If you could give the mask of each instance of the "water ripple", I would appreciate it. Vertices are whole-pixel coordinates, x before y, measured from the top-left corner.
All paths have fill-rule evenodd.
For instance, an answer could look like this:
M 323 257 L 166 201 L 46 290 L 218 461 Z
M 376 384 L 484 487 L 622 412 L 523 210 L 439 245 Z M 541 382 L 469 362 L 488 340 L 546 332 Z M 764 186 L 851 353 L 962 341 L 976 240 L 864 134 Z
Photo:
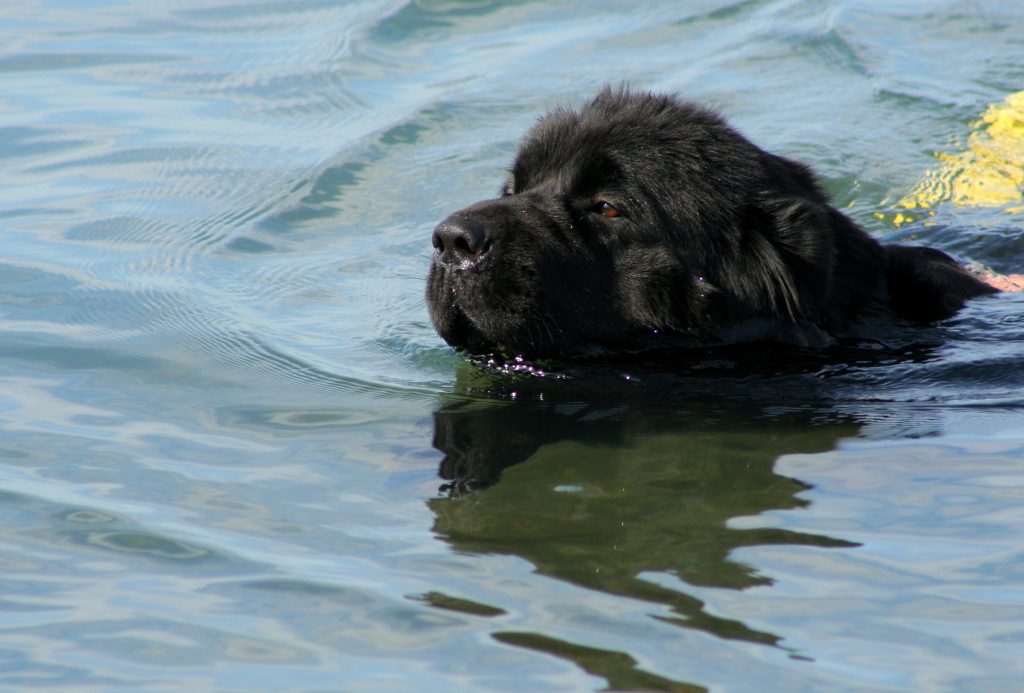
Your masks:
M 1007 271 L 1024 263 L 1018 219 L 1004 210 L 944 205 L 937 224 L 893 226 L 873 214 L 904 198 L 976 119 L 1020 86 L 1020 9 L 1008 2 L 965 10 L 956 1 L 850 4 L 729 0 L 632 4 L 408 0 L 230 0 L 76 4 L 45 0 L 0 8 L 0 237 L 5 245 L 0 267 L 0 613 L 6 615 L 0 686 L 82 689 L 253 689 L 293 686 L 298 670 L 307 689 L 588 689 L 597 685 L 687 689 L 687 681 L 729 688 L 754 680 L 771 689 L 1011 685 L 1020 659 L 1006 653 L 1021 637 L 991 604 L 1012 602 L 1018 576 L 1019 436 L 1023 298 L 1005 295 L 974 302 L 919 349 L 867 349 L 742 360 L 719 353 L 694 365 L 598 364 L 567 372 L 468 364 L 433 333 L 422 299 L 431 228 L 450 211 L 496 193 L 518 137 L 547 107 L 578 103 L 602 83 L 624 80 L 711 103 L 764 147 L 815 164 L 836 200 L 860 222 L 895 241 L 927 242 Z M 437 498 L 438 477 L 457 466 L 432 447 L 452 414 L 451 443 L 482 467 L 519 448 L 533 450 L 493 488 L 458 500 Z M 857 536 L 858 549 L 791 539 Z M 737 634 L 794 648 L 764 648 L 727 639 Z M 495 445 L 471 450 L 475 422 Z M 947 438 L 958 429 L 975 436 L 957 448 Z M 900 439 L 882 449 L 855 438 Z M 789 659 L 799 649 L 817 662 Z

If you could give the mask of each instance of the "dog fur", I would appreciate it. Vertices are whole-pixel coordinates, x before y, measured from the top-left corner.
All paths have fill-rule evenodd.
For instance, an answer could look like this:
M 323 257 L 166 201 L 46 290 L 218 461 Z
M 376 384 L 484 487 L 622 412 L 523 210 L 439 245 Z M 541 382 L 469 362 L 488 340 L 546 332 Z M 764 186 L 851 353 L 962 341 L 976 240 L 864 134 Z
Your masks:
M 670 96 L 607 88 L 579 110 L 559 109 L 544 116 L 524 137 L 500 197 L 471 205 L 442 221 L 433 232 L 434 252 L 425 295 L 432 322 L 443 339 L 461 351 L 568 360 L 651 350 L 765 341 L 817 347 L 866 336 L 874 325 L 925 324 L 950 317 L 971 297 L 996 292 L 942 252 L 927 247 L 882 245 L 832 206 L 806 165 L 764 151 L 743 137 L 712 111 Z

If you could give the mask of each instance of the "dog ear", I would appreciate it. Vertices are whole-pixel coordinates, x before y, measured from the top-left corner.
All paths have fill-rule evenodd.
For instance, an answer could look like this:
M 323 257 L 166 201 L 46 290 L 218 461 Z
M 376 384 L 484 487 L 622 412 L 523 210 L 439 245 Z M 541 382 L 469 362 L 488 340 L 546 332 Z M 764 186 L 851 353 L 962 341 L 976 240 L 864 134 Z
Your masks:
M 827 210 L 807 199 L 786 196 L 763 199 L 745 209 L 739 222 L 738 257 L 730 288 L 740 299 L 773 317 L 784 317 L 792 320 L 819 319 L 831 289 L 834 259 L 833 235 Z
M 886 276 L 891 306 L 900 316 L 916 322 L 927 323 L 949 318 L 957 312 L 968 299 L 982 295 L 997 293 L 997 290 L 968 273 L 961 265 L 948 255 L 932 248 L 895 245 L 884 246 L 886 254 Z

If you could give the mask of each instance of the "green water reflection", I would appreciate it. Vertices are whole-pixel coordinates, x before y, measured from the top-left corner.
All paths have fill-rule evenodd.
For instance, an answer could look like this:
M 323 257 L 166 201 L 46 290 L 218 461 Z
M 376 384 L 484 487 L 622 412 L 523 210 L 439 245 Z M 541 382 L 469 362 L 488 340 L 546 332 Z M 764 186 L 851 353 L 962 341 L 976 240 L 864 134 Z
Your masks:
M 586 672 L 607 679 L 607 690 L 618 691 L 664 691 L 670 693 L 694 693 L 708 690 L 701 686 L 671 680 L 638 668 L 636 660 L 628 654 L 577 645 L 539 634 L 515 632 L 502 632 L 494 634 L 495 640 L 527 649 L 546 653 L 575 663 Z
M 799 495 L 810 487 L 799 480 L 774 472 L 775 461 L 784 454 L 830 451 L 840 439 L 858 434 L 857 421 L 826 414 L 818 407 L 773 408 L 755 398 L 709 399 L 705 392 L 681 396 L 641 388 L 582 392 L 575 386 L 552 387 L 515 383 L 516 401 L 509 390 L 496 392 L 492 381 L 489 394 L 505 394 L 505 401 L 451 403 L 435 412 L 435 446 L 447 455 L 441 465 L 445 496 L 430 502 L 437 519 L 433 530 L 459 551 L 517 556 L 530 561 L 540 573 L 583 587 L 668 607 L 651 613 L 653 618 L 729 639 L 778 646 L 784 636 L 748 625 L 739 616 L 710 614 L 701 600 L 686 591 L 686 585 L 740 590 L 773 582 L 770 577 L 732 557 L 741 547 L 784 544 L 833 549 L 857 546 L 842 539 L 733 521 L 773 511 L 798 509 L 809 503 Z M 495 633 L 498 640 L 574 660 L 584 670 L 607 678 L 610 688 L 674 690 L 667 681 L 642 683 L 630 677 L 643 674 L 628 655 L 596 656 L 579 645 L 557 641 L 548 634 Z M 471 389 L 472 374 L 467 370 L 462 386 Z M 600 672 L 587 662 L 600 660 L 605 665 Z

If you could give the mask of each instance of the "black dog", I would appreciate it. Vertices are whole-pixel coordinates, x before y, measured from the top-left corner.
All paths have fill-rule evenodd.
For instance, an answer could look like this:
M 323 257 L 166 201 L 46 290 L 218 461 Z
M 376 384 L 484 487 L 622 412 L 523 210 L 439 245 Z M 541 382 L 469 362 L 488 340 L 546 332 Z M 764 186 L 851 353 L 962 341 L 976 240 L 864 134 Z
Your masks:
M 971 297 L 996 292 L 943 253 L 926 247 L 883 246 L 832 206 L 806 166 L 760 150 L 709 110 L 667 96 L 606 89 L 579 111 L 557 110 L 545 116 L 526 134 L 500 197 L 473 205 L 446 218 L 433 233 L 434 255 L 425 292 L 431 317 L 439 334 L 454 347 L 472 352 L 569 359 L 653 349 L 774 340 L 804 346 L 826 346 L 840 339 L 868 336 L 872 326 L 903 321 L 926 323 L 950 317 Z

